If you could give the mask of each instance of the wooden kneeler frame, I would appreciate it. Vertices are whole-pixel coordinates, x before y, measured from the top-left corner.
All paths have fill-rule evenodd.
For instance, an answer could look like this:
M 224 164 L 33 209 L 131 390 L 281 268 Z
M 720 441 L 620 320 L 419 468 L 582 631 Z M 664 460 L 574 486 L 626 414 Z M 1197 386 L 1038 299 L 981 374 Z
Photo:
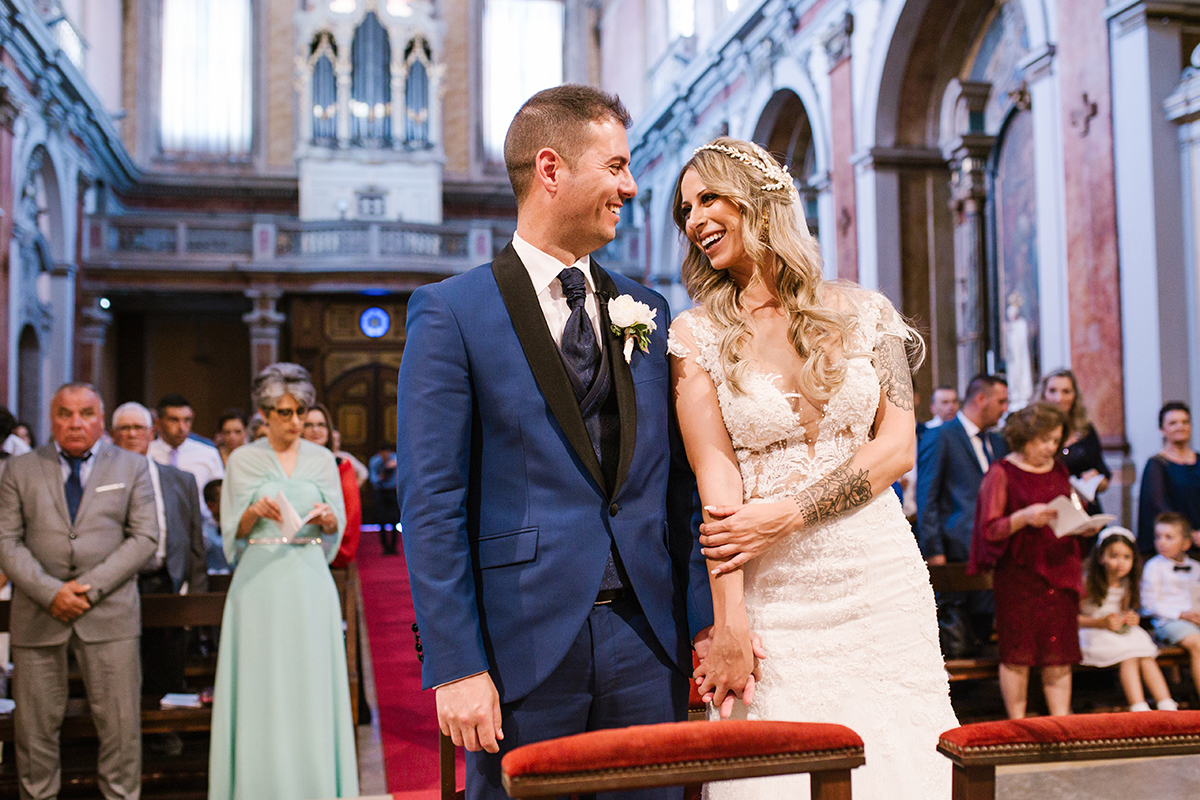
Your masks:
M 942 733 L 937 749 L 953 762 L 952 800 L 995 800 L 995 767 L 1004 765 L 1189 755 L 1200 753 L 1200 711 L 1089 714 L 976 723 Z
M 523 746 L 507 754 L 502 761 L 502 782 L 507 793 L 517 799 L 690 784 L 783 774 L 810 773 L 813 800 L 851 800 L 851 770 L 865 763 L 862 739 L 847 727 L 832 724 L 754 721 L 724 721 L 720 722 L 682 722 L 595 731 Z

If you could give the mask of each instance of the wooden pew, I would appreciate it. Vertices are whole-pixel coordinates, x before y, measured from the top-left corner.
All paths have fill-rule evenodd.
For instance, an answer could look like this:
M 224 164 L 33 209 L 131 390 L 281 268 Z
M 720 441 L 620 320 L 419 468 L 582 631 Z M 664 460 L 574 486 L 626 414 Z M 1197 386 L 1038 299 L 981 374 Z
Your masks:
M 932 586 L 935 592 L 974 591 L 992 589 L 992 573 L 988 572 L 973 576 L 966 573 L 966 563 L 949 563 L 942 565 L 929 565 L 928 569 Z M 945 659 L 945 666 L 951 682 L 998 679 L 999 660 L 995 655 L 971 658 Z M 1187 651 L 1177 646 L 1160 647 L 1157 659 L 1160 666 L 1171 674 L 1177 675 L 1188 672 L 1190 661 Z M 1112 667 L 1101 668 L 1077 666 L 1076 671 L 1093 671 L 1116 669 Z
M 221 624 L 226 591 L 184 595 L 151 594 L 141 595 L 142 628 L 163 628 L 217 626 Z M 359 677 L 357 669 L 359 584 L 356 565 L 351 564 L 348 568 L 331 570 L 338 592 L 346 628 L 345 641 L 352 713 L 357 726 Z M 211 728 L 211 709 L 164 709 L 160 707 L 160 697 L 142 697 L 142 734 L 153 733 L 206 731 Z M 64 740 L 94 738 L 96 734 L 86 699 L 69 698 L 61 734 Z M 12 713 L 0 715 L 0 742 L 11 742 L 14 738 Z M 10 601 L 0 601 L 0 633 L 9 631 Z M 228 579 L 214 583 L 224 589 L 228 586 Z

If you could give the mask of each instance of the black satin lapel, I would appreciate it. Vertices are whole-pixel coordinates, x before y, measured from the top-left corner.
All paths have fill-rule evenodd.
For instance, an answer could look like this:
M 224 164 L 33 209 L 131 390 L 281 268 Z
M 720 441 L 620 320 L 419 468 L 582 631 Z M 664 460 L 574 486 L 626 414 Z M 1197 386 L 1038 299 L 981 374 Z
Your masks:
M 559 350 L 551 336 L 525 267 L 510 244 L 493 261 L 492 270 L 512 323 L 533 374 L 551 411 L 558 421 L 568 441 L 599 487 L 605 487 L 605 481 Z
M 628 474 L 631 465 L 636 444 L 637 420 L 636 398 L 630 366 L 624 359 L 624 339 L 613 333 L 608 314 L 607 302 L 601 302 L 600 307 L 601 325 L 610 355 L 613 383 L 617 398 L 620 427 L 620 440 L 618 468 L 610 499 L 615 498 Z M 593 280 L 599 295 L 608 299 L 615 298 L 617 291 L 611 277 L 592 259 Z

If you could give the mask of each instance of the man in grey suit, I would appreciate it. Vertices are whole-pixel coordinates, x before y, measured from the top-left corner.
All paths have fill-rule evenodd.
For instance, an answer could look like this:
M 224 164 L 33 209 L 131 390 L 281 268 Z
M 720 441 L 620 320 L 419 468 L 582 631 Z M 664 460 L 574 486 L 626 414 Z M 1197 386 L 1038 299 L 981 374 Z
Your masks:
M 0 569 L 14 584 L 10 621 L 14 682 L 17 770 L 22 800 L 56 798 L 60 787 L 59 735 L 66 704 L 68 680 L 67 655 L 73 653 L 82 674 L 100 741 L 98 766 L 100 790 L 106 799 L 138 800 L 141 774 L 139 635 L 141 631 L 140 607 L 134 577 L 156 550 L 157 532 L 154 494 L 146 459 L 99 441 L 104 426 L 102 402 L 91 385 L 71 382 L 57 390 L 50 404 L 52 442 L 36 451 L 10 459 L 0 483 Z
M 140 594 L 178 594 L 186 585 L 188 593 L 207 591 L 206 544 L 194 476 L 182 470 L 148 459 L 151 482 L 155 489 L 157 549 L 138 574 L 138 590 Z M 179 627 L 144 630 L 141 641 L 144 695 L 158 696 L 170 692 L 182 692 L 187 640 L 187 632 Z M 151 414 L 144 405 L 129 401 L 113 411 L 111 433 L 114 445 L 146 457 L 153 431 Z

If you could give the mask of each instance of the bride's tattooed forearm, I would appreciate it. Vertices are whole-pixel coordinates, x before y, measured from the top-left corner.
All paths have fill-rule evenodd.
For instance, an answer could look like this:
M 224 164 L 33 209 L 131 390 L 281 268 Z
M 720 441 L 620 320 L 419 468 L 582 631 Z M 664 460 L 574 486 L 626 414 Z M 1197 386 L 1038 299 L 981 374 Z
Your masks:
M 889 336 L 876 352 L 877 369 L 880 381 L 889 401 L 902 410 L 914 410 L 913 388 L 910 368 L 903 341 L 899 337 Z
M 824 478 L 802 491 L 796 498 L 802 510 L 805 527 L 812 526 L 864 505 L 872 499 L 872 494 L 868 471 L 864 469 L 854 470 L 849 459 Z

